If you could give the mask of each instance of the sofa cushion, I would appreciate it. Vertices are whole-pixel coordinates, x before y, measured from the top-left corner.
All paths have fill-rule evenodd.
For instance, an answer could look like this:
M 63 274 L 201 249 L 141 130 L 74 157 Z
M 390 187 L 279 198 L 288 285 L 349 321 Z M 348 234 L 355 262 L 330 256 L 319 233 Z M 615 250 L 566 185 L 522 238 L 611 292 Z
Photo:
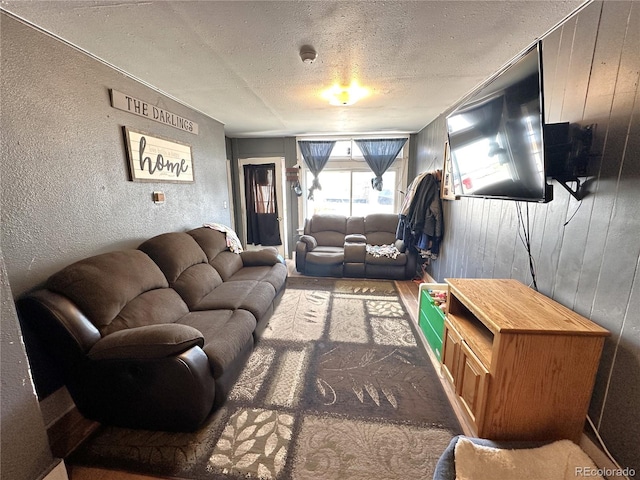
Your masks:
M 333 231 L 344 234 L 348 233 L 346 229 L 347 225 L 347 217 L 340 215 L 335 215 L 328 214 L 324 215 L 313 215 L 308 224 L 309 229 L 309 233 L 313 234 L 317 232 L 326 231 Z
M 311 252 L 308 252 L 306 256 L 306 262 L 311 264 L 334 265 L 343 263 L 344 259 L 344 249 L 341 247 L 319 246 Z
M 171 288 L 177 291 L 190 309 L 223 282 L 219 274 L 208 262 L 207 256 L 193 237 L 183 232 L 173 232 L 156 236 L 142 243 L 138 248 L 146 253 L 158 265 L 165 275 Z
M 213 229 L 208 227 L 201 227 L 185 232 L 193 237 L 205 253 L 209 260 L 216 257 L 221 252 L 229 250 L 227 245 L 225 233 Z
M 275 295 L 275 290 L 273 286 L 266 282 L 260 282 L 251 280 L 241 281 L 225 282 L 201 300 L 198 304 L 194 305 L 193 310 L 198 311 L 207 310 L 230 309 L 228 310 L 243 309 L 249 311 L 258 321 L 266 315 L 270 308 Z
M 99 329 L 104 336 L 120 330 L 125 329 L 149 325 L 171 323 L 175 322 L 189 312 L 188 307 L 176 291 L 170 288 L 165 288 L 147 291 L 141 294 L 127 303 L 116 317 L 109 325 Z
M 254 280 L 262 282 L 266 282 L 272 285 L 275 291 L 276 295 L 285 288 L 288 273 L 286 265 L 282 264 L 278 264 L 271 266 L 264 266 L 244 267 L 228 279 L 229 282 L 239 281 Z
M 382 245 L 395 243 L 396 237 L 396 232 L 398 224 L 398 216 L 394 214 L 372 214 L 365 217 L 365 228 L 364 232 L 368 243 L 372 245 Z
M 314 215 L 306 224 L 304 234 L 314 236 L 318 246 L 325 246 L 342 247 L 344 243 L 344 239 L 347 232 L 347 217 L 339 215 Z
M 339 232 L 331 231 L 320 231 L 313 234 L 318 246 L 343 247 L 345 235 Z M 314 250 L 318 248 L 317 246 Z
M 347 227 L 346 231 L 347 235 L 352 234 L 364 234 L 364 227 L 365 221 L 364 217 L 356 216 L 351 216 L 347 218 Z
M 216 270 L 224 281 L 226 281 L 243 267 L 243 263 L 240 255 L 229 251 L 225 251 L 218 254 L 216 257 L 209 260 L 210 265 Z
M 171 324 L 153 325 L 122 330 L 109 335 L 100 340 L 93 346 L 88 355 L 92 360 L 113 359 L 129 359 L 162 358 L 175 355 L 195 346 L 203 347 L 204 339 L 201 332 L 190 326 L 173 323 Z
M 179 323 L 190 326 L 201 332 L 204 338 L 204 344 L 203 349 L 207 356 L 214 378 L 218 379 L 225 374 L 236 358 L 244 349 L 249 342 L 253 343 L 253 332 L 256 326 L 256 320 L 250 312 L 242 310 L 215 310 L 190 313 L 181 319 Z
M 187 307 L 174 290 L 170 289 L 164 275 L 157 265 L 144 253 L 138 250 L 125 250 L 102 254 L 81 260 L 50 276 L 45 285 L 49 290 L 63 295 L 72 300 L 80 310 L 98 329 L 102 336 L 124 328 L 163 323 L 172 323 L 188 312 Z
M 375 214 L 366 215 L 364 223 L 365 229 L 364 231 L 365 235 L 371 232 L 379 231 L 395 233 L 397 229 L 399 218 L 396 214 L 379 213 Z
M 373 265 L 396 266 L 402 266 L 406 265 L 407 261 L 407 255 L 402 253 L 398 254 L 395 259 L 390 257 L 385 256 L 381 256 L 377 257 L 367 252 L 365 259 L 366 264 Z
M 192 266 L 183 272 L 172 286 L 178 292 L 189 308 L 190 310 L 206 296 L 223 283 L 217 271 L 210 264 L 206 263 Z
M 187 268 L 197 264 L 208 263 L 207 257 L 196 241 L 189 234 L 182 232 L 172 232 L 159 235 L 151 238 L 140 245 L 138 249 L 144 252 L 158 265 L 165 275 L 171 286 Z
M 206 227 L 203 227 L 186 232 L 192 236 L 204 252 L 210 265 L 218 272 L 224 282 L 243 267 L 242 257 L 238 254 L 231 252 L 227 246 L 226 235 L 222 232 Z

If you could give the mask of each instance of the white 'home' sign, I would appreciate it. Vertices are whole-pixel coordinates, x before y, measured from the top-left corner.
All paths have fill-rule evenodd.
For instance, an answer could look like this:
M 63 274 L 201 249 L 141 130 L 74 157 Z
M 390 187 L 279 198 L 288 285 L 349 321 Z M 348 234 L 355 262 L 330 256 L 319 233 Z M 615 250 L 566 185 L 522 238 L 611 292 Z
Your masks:
M 132 181 L 149 182 L 194 182 L 194 176 L 191 146 L 163 138 L 151 135 L 124 127 L 130 171 Z

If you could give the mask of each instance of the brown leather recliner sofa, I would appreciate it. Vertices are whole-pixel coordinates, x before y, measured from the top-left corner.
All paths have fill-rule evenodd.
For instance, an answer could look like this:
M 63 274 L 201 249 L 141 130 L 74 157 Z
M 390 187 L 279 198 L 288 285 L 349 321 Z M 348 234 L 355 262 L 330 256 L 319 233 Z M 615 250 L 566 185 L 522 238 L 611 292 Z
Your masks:
M 196 429 L 215 407 L 222 403 L 233 385 L 285 289 L 287 274 L 286 266 L 273 247 L 233 254 L 227 246 L 225 234 L 203 226 L 188 232 L 167 233 L 151 238 L 135 249 L 110 252 L 81 260 L 52 275 L 41 288 L 24 295 L 16 301 L 21 322 L 42 339 L 50 354 L 61 364 L 67 387 L 80 412 L 87 417 L 108 424 L 145 429 L 186 431 Z
M 402 241 L 395 238 L 399 220 L 397 214 L 371 214 L 365 217 L 318 214 L 306 220 L 303 233 L 296 245 L 296 270 L 301 273 L 312 276 L 395 279 L 409 279 L 415 277 L 417 262 L 417 252 L 407 249 Z M 367 245 L 374 247 L 386 245 L 396 247 L 393 256 L 377 255 L 367 250 Z

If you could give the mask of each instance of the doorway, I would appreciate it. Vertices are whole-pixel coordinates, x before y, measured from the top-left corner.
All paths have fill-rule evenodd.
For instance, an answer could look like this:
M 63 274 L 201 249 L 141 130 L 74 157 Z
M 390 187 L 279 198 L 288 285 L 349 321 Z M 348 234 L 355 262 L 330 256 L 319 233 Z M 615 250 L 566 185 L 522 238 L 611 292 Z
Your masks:
M 284 157 L 270 157 L 268 158 L 254 158 L 238 159 L 238 164 L 240 200 L 240 210 L 242 226 L 242 236 L 241 240 L 248 250 L 262 249 L 262 245 L 258 244 L 248 243 L 247 213 L 248 211 L 245 166 L 249 167 L 248 171 L 252 171 L 252 167 L 267 166 L 272 163 L 275 168 L 274 182 L 275 192 L 275 209 L 281 243 L 280 245 L 273 245 L 278 251 L 283 258 L 287 258 L 288 249 L 286 231 L 287 233 L 286 219 L 287 217 L 285 208 L 284 195 L 285 182 L 284 173 Z

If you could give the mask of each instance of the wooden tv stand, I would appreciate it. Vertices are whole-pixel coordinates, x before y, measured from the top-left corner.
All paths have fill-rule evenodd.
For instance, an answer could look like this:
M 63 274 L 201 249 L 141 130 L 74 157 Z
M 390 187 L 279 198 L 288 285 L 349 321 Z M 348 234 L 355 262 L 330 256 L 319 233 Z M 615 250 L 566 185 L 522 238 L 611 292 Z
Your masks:
M 610 333 L 589 320 L 515 280 L 485 279 L 448 279 L 449 296 L 443 341 L 442 368 L 446 383 L 475 436 L 498 440 L 544 440 L 569 439 L 578 442 L 582 433 L 605 338 Z

